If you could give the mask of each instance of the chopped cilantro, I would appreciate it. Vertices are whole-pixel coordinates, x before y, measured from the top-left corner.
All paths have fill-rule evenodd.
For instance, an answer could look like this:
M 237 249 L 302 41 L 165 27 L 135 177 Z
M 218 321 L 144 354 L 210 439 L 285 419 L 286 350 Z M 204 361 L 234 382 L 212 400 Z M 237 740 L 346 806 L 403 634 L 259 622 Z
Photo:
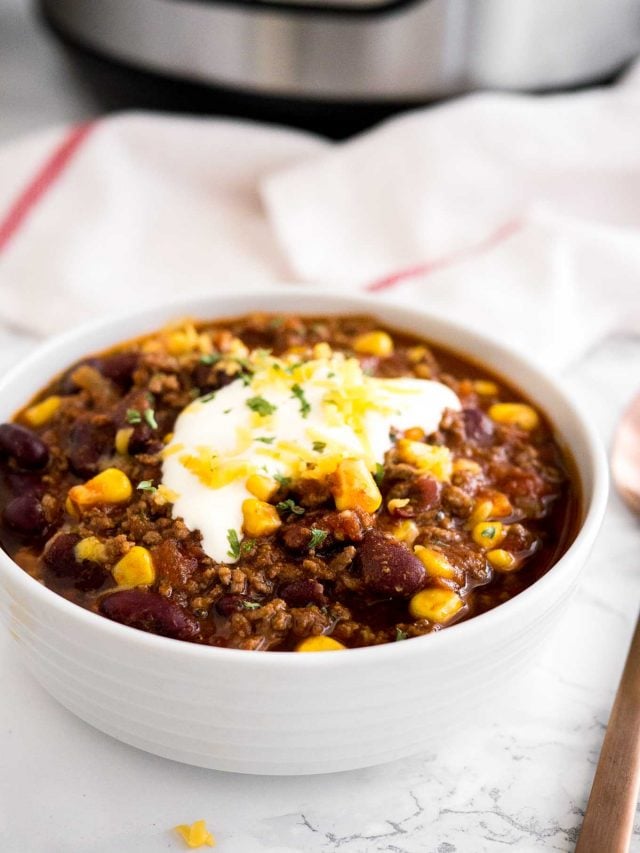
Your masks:
M 204 395 L 200 398 L 200 402 L 206 403 L 214 399 L 216 395 L 216 391 L 211 391 Z
M 490 539 L 494 538 L 496 534 L 496 530 L 495 526 L 488 526 L 482 530 L 481 535 L 482 537 Z
M 240 556 L 245 555 L 251 552 L 256 542 L 252 539 L 244 539 L 240 544 Z
M 385 471 L 384 466 L 380 463 L 376 463 L 376 469 L 374 474 L 374 478 L 378 486 L 381 486 L 383 480 L 385 475 Z
M 272 414 L 276 411 L 277 407 L 269 402 L 264 398 L 260 396 L 256 396 L 247 400 L 246 404 L 251 410 L 255 412 L 261 417 L 265 417 Z
M 311 537 L 308 546 L 309 550 L 317 548 L 322 545 L 328 535 L 327 531 L 322 530 L 317 528 L 311 528 Z
M 200 389 L 196 387 L 194 387 L 189 391 L 189 396 L 193 399 L 195 399 L 199 397 L 201 393 Z
M 126 414 L 126 419 L 129 424 L 138 424 L 142 422 L 142 416 L 140 412 L 136 409 L 127 409 Z
M 277 510 L 282 513 L 288 512 L 292 513 L 296 515 L 302 515 L 306 512 L 304 508 L 296 504 L 294 500 L 290 499 L 276 503 Z
M 227 553 L 230 557 L 236 559 L 240 556 L 241 550 L 240 543 L 237 531 L 234 529 L 228 529 L 227 534 L 227 539 L 230 547 Z
M 145 421 L 151 429 L 158 429 L 158 424 L 155 417 L 155 411 L 151 408 L 146 408 L 143 414 L 143 417 Z
M 143 491 L 147 491 L 153 493 L 157 491 L 156 487 L 153 484 L 153 480 L 143 480 L 138 483 L 137 489 Z
M 396 642 L 401 641 L 408 639 L 408 634 L 404 631 L 399 628 L 396 628 L 396 632 L 395 639 Z
M 275 436 L 259 436 L 261 437 L 256 437 L 256 439 L 254 440 L 261 442 L 265 444 L 272 444 L 275 440 Z
M 327 445 L 326 446 L 326 442 L 320 441 L 313 441 L 313 450 L 318 453 L 322 453 L 325 449 Z
M 292 482 L 291 478 L 278 473 L 273 475 L 275 480 L 283 487 L 288 487 Z
M 200 357 L 200 362 L 206 365 L 211 365 L 217 362 L 223 358 L 222 354 L 212 353 L 210 354 L 206 354 Z
M 307 417 L 311 410 L 311 407 L 304 394 L 304 392 L 300 385 L 296 383 L 292 387 L 292 396 L 298 399 L 300 403 L 300 411 L 303 418 Z
M 275 316 L 270 319 L 269 324 L 268 323 L 269 328 L 274 329 L 278 328 L 283 325 L 284 321 L 284 317 L 280 316 Z
M 223 414 L 229 414 L 232 410 L 233 409 L 229 408 L 225 410 L 224 409 Z
M 335 378 L 336 375 L 334 371 L 330 371 L 327 375 L 327 378 Z
M 243 608 L 247 609 L 248 610 L 253 610 L 257 609 L 261 607 L 261 604 L 257 602 L 249 601 L 244 600 L 242 603 Z

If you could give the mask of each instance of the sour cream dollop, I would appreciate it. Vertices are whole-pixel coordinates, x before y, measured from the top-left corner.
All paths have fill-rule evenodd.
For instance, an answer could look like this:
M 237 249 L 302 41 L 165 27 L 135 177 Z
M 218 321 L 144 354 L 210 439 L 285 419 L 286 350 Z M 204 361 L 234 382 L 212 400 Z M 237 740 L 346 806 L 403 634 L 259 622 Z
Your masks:
M 162 483 L 173 495 L 173 516 L 182 517 L 189 528 L 202 531 L 204 552 L 219 562 L 234 563 L 236 558 L 229 552 L 229 530 L 242 537 L 242 503 L 252 496 L 245 483 L 252 474 L 296 480 L 302 475 L 324 477 L 333 472 L 343 458 L 361 459 L 373 473 L 392 443 L 389 432 L 419 426 L 428 435 L 437 429 L 445 409 L 459 410 L 462 406 L 456 394 L 443 383 L 416 378 L 378 378 L 365 375 L 357 359 L 335 353 L 299 363 L 294 357 L 277 358 L 259 350 L 251 355 L 241 377 L 214 393 L 195 400 L 177 418 L 172 439 L 164 453 Z

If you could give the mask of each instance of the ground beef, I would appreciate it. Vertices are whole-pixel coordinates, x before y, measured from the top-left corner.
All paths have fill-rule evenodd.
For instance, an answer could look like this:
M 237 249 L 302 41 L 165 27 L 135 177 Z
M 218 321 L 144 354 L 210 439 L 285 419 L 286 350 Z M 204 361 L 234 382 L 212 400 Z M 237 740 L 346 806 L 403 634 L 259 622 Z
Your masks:
M 494 417 L 494 404 L 528 403 L 522 394 L 481 367 L 414 337 L 387 329 L 367 317 L 310 318 L 257 314 L 222 323 L 184 324 L 81 360 L 55 379 L 11 423 L 0 426 L 0 538 L 3 548 L 31 575 L 76 604 L 133 627 L 190 642 L 249 650 L 291 650 L 308 639 L 328 637 L 347 647 L 393 642 L 426 634 L 489 609 L 517 594 L 547 571 L 572 540 L 578 515 L 578 490 L 570 459 L 561 452 L 542 413 L 531 428 Z M 214 392 L 243 376 L 247 351 L 261 349 L 280 355 L 294 352 L 303 362 L 318 343 L 359 358 L 364 373 L 381 377 L 415 377 L 442 381 L 457 393 L 463 409 L 446 411 L 435 433 L 393 433 L 383 465 L 375 472 L 383 503 L 375 512 L 335 508 L 332 477 L 301 476 L 296 482 L 282 482 L 272 501 L 282 507 L 280 529 L 272 534 L 239 543 L 240 556 L 236 564 L 215 561 L 203 551 L 201 535 L 172 514 L 171 498 L 153 485 L 160 482 L 163 449 L 183 408 L 196 398 Z M 68 499 L 70 489 L 113 467 L 126 474 L 134 489 L 125 503 L 98 505 L 79 512 Z M 404 457 L 399 442 L 410 434 L 411 441 L 448 449 L 454 466 L 440 477 Z M 117 584 L 117 567 L 137 549 L 148 554 L 155 574 L 129 590 Z M 356 342 L 371 331 L 388 333 L 393 343 L 389 352 L 362 352 Z M 461 605 L 447 620 L 424 607 L 440 595 L 453 596 Z M 32 407 L 51 400 L 52 413 L 39 420 Z

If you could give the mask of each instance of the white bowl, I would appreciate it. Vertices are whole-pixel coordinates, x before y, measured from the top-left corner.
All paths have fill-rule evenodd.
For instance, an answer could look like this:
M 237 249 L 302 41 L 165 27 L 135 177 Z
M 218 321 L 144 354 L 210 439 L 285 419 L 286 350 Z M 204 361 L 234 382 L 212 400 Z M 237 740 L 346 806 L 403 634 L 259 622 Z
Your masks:
M 608 481 L 606 458 L 594 430 L 558 384 L 523 359 L 486 338 L 412 308 L 402 308 L 381 300 L 290 288 L 177 302 L 80 328 L 47 343 L 4 378 L 0 386 L 0 421 L 5 421 L 55 374 L 85 355 L 162 326 L 168 320 L 187 315 L 205 318 L 228 317 L 256 310 L 326 314 L 368 313 L 399 329 L 409 330 L 481 361 L 524 390 L 550 417 L 560 441 L 573 451 L 582 485 L 583 515 L 578 536 L 560 561 L 530 588 L 493 610 L 428 637 L 332 654 L 262 653 L 204 647 L 144 633 L 86 611 L 43 587 L 0 551 L 0 612 L 27 667 L 52 696 L 85 721 L 123 741 L 158 755 L 209 768 L 256 774 L 308 774 L 357 768 L 393 760 L 419 751 L 432 740 L 473 719 L 479 703 L 494 701 L 517 674 L 525 671 L 567 603 L 597 533 L 605 507 Z

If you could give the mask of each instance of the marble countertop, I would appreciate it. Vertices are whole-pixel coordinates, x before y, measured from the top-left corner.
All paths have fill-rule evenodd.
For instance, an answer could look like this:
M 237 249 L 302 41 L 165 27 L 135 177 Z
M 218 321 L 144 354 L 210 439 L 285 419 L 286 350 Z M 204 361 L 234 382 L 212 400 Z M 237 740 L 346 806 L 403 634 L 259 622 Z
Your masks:
M 51 699 L 23 669 L 6 632 L 0 634 L 0 849 L 5 853 L 150 853 L 185 849 L 172 826 L 205 818 L 217 838 L 219 853 L 482 853 L 514 849 L 518 851 L 573 851 L 610 709 L 640 602 L 639 525 L 613 494 L 602 531 L 575 596 L 544 653 L 517 695 L 496 710 L 491 726 L 460 732 L 458 739 L 442 743 L 439 750 L 377 768 L 315 777 L 252 777 L 215 772 L 174 763 L 127 747 L 82 723 Z M 634 392 L 640 371 L 640 339 L 615 337 L 603 343 L 566 374 L 608 444 L 621 409 Z M 0 370 L 33 346 L 33 341 L 7 331 L 0 333 Z M 640 851 L 640 825 L 636 826 L 632 850 Z

